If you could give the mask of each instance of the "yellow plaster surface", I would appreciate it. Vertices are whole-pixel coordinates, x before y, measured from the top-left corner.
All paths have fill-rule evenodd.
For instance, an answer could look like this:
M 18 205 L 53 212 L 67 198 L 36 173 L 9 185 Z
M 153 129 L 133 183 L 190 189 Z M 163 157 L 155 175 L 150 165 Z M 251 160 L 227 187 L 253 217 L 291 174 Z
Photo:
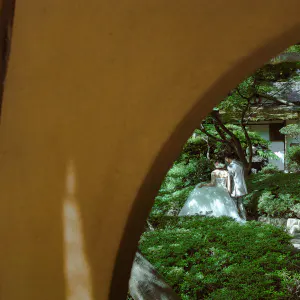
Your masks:
M 162 0 L 143 1 L 131 0 L 120 1 L 104 0 L 17 0 L 16 5 L 11 55 L 6 83 L 0 131 L 0 280 L 0 298 L 7 300 L 42 300 L 125 299 L 130 268 L 138 239 L 162 179 L 191 132 L 218 101 L 242 79 L 272 56 L 299 40 L 300 24 L 299 14 L 300 0 L 277 1 L 271 0 L 262 1 L 218 0 L 213 1 L 185 0 L 170 1 Z

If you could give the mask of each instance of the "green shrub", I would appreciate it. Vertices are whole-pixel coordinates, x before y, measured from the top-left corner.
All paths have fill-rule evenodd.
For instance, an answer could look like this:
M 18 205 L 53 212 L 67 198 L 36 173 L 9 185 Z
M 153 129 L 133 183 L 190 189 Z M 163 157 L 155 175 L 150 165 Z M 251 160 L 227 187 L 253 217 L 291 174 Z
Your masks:
M 184 154 L 181 158 L 183 159 L 176 162 L 174 164 L 167 174 L 162 184 L 159 192 L 151 212 L 151 215 L 177 215 L 184 204 L 188 196 L 196 184 L 203 181 L 209 181 L 211 172 L 213 169 L 213 163 L 206 158 L 202 156 L 188 160 L 184 160 Z
M 155 216 L 174 215 L 178 215 L 178 214 L 180 210 L 183 206 L 188 196 L 194 187 L 190 186 L 176 191 L 166 192 L 160 191 L 158 195 L 155 200 L 154 204 L 152 208 L 150 216 Z
M 300 200 L 300 174 L 294 173 L 287 174 L 280 172 L 269 174 L 265 174 L 260 172 L 257 174 L 252 174 L 247 181 L 247 185 L 249 194 L 245 197 L 244 203 L 249 215 L 256 218 L 261 214 L 280 217 L 295 217 L 300 216 L 299 206 Z M 262 207 L 258 210 L 259 201 Z M 279 204 L 279 211 L 276 205 Z M 286 206 L 286 210 L 282 209 Z M 287 202 L 289 206 L 287 207 Z
M 299 124 L 290 124 L 284 127 L 279 130 L 280 132 L 281 133 L 290 137 L 297 140 L 297 142 L 300 142 L 300 128 Z
M 206 157 L 201 157 L 197 159 L 192 159 L 186 162 L 182 161 L 174 164 L 167 174 L 162 184 L 161 189 L 162 192 L 172 192 L 176 190 L 181 189 L 193 185 L 195 185 L 201 181 L 205 181 L 210 180 L 210 174 L 213 168 L 212 162 L 210 162 Z
M 300 218 L 300 203 L 296 203 L 298 204 L 294 204 L 291 208 L 291 210 L 295 216 L 295 217 Z
M 194 134 L 197 134 L 198 130 L 196 130 L 192 136 L 189 138 L 183 148 L 181 153 L 175 163 L 182 161 L 186 162 L 193 159 L 199 159 L 200 157 L 204 157 L 204 153 L 208 152 L 207 151 L 207 143 L 200 135 L 196 136 L 196 138 Z
M 293 216 L 294 214 L 293 210 L 292 210 L 295 204 L 295 201 L 290 194 L 280 194 L 279 193 L 277 197 L 270 191 L 267 191 L 263 192 L 259 199 L 258 206 L 258 210 L 260 214 L 269 216 L 270 217 L 279 217 L 288 218 Z
M 268 164 L 267 166 L 263 167 L 261 171 L 260 172 L 260 173 L 267 174 L 275 174 L 279 172 L 280 172 L 278 167 L 272 164 Z
M 154 229 L 165 229 L 171 227 L 171 228 L 175 226 L 180 223 L 183 219 L 182 218 L 178 219 L 178 216 L 171 216 L 163 215 L 165 216 L 156 215 L 152 214 L 154 215 L 150 215 L 149 219 L 148 219 Z
M 218 218 L 194 216 L 172 218 L 159 225 L 157 230 L 143 233 L 140 242 L 140 250 L 183 300 L 204 299 L 222 299 L 226 300 L 251 299 L 292 299 L 295 295 L 299 286 L 299 278 L 296 269 L 300 262 L 300 256 L 293 253 L 289 236 L 280 229 L 273 226 L 252 221 L 242 225 L 226 217 Z
M 288 149 L 287 153 L 287 157 L 288 169 L 292 172 L 299 172 L 300 170 L 300 146 L 293 146 L 289 148 Z

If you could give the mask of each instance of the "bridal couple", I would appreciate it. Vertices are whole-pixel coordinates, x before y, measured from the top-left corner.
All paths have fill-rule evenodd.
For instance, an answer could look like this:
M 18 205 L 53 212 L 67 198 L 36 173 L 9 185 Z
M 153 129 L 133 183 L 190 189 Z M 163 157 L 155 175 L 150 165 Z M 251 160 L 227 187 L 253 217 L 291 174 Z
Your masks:
M 227 164 L 227 171 L 225 164 L 218 161 L 215 164 L 216 169 L 211 174 L 211 182 L 206 184 L 198 184 L 189 196 L 178 216 L 191 215 L 206 215 L 218 217 L 221 216 L 229 216 L 240 222 L 246 222 L 246 213 L 243 204 L 243 198 L 247 193 L 247 189 L 244 177 L 244 170 L 243 166 L 239 161 L 235 160 L 233 154 L 225 154 L 225 161 Z

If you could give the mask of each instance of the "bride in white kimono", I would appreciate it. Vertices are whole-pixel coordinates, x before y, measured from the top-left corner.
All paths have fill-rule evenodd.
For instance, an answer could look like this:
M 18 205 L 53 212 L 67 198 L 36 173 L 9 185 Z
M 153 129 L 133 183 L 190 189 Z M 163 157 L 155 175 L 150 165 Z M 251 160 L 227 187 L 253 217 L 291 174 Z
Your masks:
M 239 215 L 236 205 L 234 201 L 230 196 L 231 186 L 231 179 L 229 173 L 225 168 L 224 164 L 217 162 L 215 165 L 216 169 L 211 174 L 211 182 L 206 184 L 198 184 L 190 194 L 179 214 L 179 216 L 197 215 L 213 216 L 217 217 L 224 216 L 228 216 L 233 218 L 237 221 L 242 222 L 246 222 Z

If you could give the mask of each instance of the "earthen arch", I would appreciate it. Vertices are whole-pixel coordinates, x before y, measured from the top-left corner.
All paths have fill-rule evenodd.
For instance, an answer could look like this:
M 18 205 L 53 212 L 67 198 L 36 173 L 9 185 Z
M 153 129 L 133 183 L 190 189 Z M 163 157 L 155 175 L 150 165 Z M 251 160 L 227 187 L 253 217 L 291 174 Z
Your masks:
M 300 24 L 298 13 L 300 4 L 298 0 L 286 1 L 284 9 L 280 1 L 253 1 L 249 4 L 237 0 L 201 2 L 197 1 L 161 1 L 141 2 L 133 0 L 122 3 L 110 1 L 56 0 L 28 0 L 16 2 L 13 37 L 4 94 L 0 138 L 1 167 L 0 172 L 0 227 L 1 245 L 0 260 L 6 262 L 1 265 L 1 296 L 5 299 L 66 299 L 71 290 L 75 299 L 82 299 L 74 287 L 85 282 L 84 288 L 92 299 L 121 299 L 125 297 L 130 268 L 140 233 L 162 179 L 191 131 L 221 98 L 241 80 L 273 56 L 299 40 Z M 80 221 L 83 246 L 74 244 L 74 252 L 81 247 L 87 273 L 66 269 L 66 246 L 64 204 L 71 199 Z

